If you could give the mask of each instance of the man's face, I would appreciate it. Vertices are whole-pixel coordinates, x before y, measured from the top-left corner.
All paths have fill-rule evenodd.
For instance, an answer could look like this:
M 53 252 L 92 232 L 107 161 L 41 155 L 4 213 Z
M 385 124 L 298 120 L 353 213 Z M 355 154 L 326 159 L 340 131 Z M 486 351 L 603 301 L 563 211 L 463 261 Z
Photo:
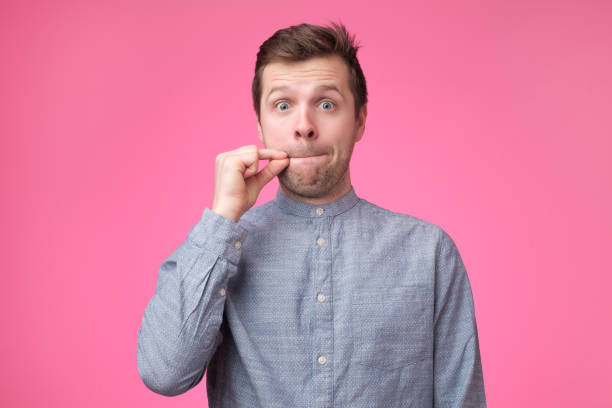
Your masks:
M 349 163 L 355 142 L 361 139 L 365 125 L 366 111 L 364 106 L 357 120 L 355 117 L 354 98 L 350 89 L 348 68 L 341 58 L 335 55 L 328 57 L 319 57 L 300 62 L 288 63 L 275 62 L 267 65 L 262 73 L 262 95 L 259 128 L 260 138 L 266 147 L 286 151 L 290 159 L 290 163 L 278 176 L 281 185 L 287 190 L 299 196 L 311 198 L 321 198 L 330 197 L 341 190 L 347 193 L 350 186 Z

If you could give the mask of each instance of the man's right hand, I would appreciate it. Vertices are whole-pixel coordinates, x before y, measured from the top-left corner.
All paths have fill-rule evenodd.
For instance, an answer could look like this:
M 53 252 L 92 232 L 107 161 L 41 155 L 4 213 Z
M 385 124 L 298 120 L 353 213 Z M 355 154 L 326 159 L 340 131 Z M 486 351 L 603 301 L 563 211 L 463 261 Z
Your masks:
M 262 188 L 285 168 L 290 163 L 286 152 L 273 149 L 260 149 L 255 145 L 248 145 L 228 152 L 221 153 L 216 157 L 215 174 L 215 186 L 213 204 L 211 210 L 227 218 L 237 222 L 244 213 L 254 205 Z M 266 166 L 258 172 L 259 160 L 270 160 Z

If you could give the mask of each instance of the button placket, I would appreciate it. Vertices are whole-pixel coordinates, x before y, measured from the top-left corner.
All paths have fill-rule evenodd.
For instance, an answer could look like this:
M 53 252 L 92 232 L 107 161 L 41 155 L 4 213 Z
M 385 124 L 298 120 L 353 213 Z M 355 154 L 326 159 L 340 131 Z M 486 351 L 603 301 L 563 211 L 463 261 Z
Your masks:
M 322 216 L 326 213 L 323 208 L 316 208 L 311 212 L 314 228 L 313 244 L 314 248 L 313 261 L 315 295 L 312 300 L 316 303 L 315 311 L 313 337 L 313 357 L 318 367 L 314 379 L 320 392 L 317 398 L 317 406 L 330 406 L 333 399 L 333 371 L 334 331 L 333 318 L 334 314 L 332 300 L 332 268 L 331 237 L 330 232 L 333 217 Z

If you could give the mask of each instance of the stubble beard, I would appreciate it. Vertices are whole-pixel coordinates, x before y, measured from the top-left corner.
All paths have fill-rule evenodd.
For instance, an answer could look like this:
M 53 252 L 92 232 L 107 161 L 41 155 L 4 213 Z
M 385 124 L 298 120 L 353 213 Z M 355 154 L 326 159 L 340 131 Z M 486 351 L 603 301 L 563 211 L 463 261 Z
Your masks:
M 285 189 L 298 196 L 309 198 L 320 198 L 330 193 L 345 176 L 348 170 L 350 159 L 352 155 L 353 148 L 352 146 L 346 157 L 342 158 L 339 162 L 334 165 L 327 165 L 317 170 L 315 177 L 311 180 L 305 180 L 302 175 L 291 170 L 290 166 L 281 171 L 278 176 L 279 182 Z

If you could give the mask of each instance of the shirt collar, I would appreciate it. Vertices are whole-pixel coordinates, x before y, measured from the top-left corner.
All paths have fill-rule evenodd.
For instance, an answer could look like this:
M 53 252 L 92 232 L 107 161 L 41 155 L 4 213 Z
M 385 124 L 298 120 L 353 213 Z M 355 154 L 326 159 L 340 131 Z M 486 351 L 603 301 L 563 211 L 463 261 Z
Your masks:
M 335 216 L 344 212 L 355 206 L 360 199 L 356 194 L 353 187 L 343 196 L 336 200 L 327 204 L 315 205 L 296 200 L 286 195 L 279 185 L 274 202 L 283 210 L 296 216 L 310 217 Z

